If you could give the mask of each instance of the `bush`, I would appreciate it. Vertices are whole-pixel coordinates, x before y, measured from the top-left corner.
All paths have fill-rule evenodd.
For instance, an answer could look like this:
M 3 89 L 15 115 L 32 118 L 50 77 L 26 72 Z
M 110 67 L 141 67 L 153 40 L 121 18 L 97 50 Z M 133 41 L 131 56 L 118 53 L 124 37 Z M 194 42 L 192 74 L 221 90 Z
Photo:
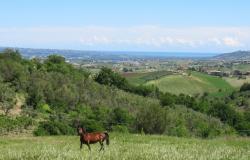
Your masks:
M 52 111 L 52 110 L 48 104 L 43 104 L 39 106 L 39 108 L 42 112 L 47 113 L 51 113 Z
M 45 122 L 40 122 L 39 126 L 38 127 L 34 132 L 34 135 L 38 136 L 53 135 L 72 135 L 76 133 L 75 129 L 71 127 L 67 124 L 59 122 L 47 121 Z
M 17 132 L 21 132 L 25 129 L 26 129 L 33 124 L 33 120 L 31 118 L 23 116 L 14 118 L 6 116 L 0 115 L 0 135 L 3 134 L 8 134 L 6 133 L 14 131 Z
M 129 131 L 127 127 L 123 125 L 114 125 L 116 126 L 112 126 L 112 131 L 115 132 L 125 133 L 129 133 Z
M 89 132 L 101 131 L 105 130 L 103 124 L 100 122 L 93 119 L 88 120 L 83 122 L 81 122 L 82 126 L 87 130 L 85 131 Z
M 136 123 L 138 132 L 142 131 L 142 129 L 145 133 L 154 134 L 161 134 L 165 131 L 166 125 L 166 113 L 164 109 L 157 105 L 153 106 L 146 106 L 140 109 L 136 117 Z
M 240 90 L 241 92 L 250 90 L 250 84 L 249 83 L 245 83 L 241 86 Z

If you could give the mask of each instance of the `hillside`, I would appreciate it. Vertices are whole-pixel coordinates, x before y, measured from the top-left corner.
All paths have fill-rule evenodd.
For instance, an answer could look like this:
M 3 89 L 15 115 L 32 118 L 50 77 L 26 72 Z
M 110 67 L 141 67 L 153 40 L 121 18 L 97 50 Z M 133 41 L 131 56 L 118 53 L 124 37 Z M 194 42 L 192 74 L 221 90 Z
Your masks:
M 146 73 L 136 74 L 128 76 L 128 74 L 126 77 L 128 80 L 130 82 L 137 85 L 139 84 L 154 85 L 158 87 L 162 92 L 167 92 L 172 93 L 178 95 L 182 93 L 190 95 L 203 94 L 204 92 L 213 93 L 222 92 L 219 94 L 229 93 L 234 90 L 233 89 L 233 88 L 229 83 L 222 79 L 218 77 L 208 75 L 196 72 L 192 72 L 192 73 L 189 77 L 188 75 L 172 74 L 168 72 L 156 72 L 152 73 Z
M 236 51 L 234 52 L 221 54 L 213 57 L 213 59 L 222 60 L 250 60 L 250 51 Z
M 233 134 L 233 129 L 226 124 L 223 124 L 218 118 L 209 116 L 186 107 L 184 103 L 176 103 L 175 109 L 164 105 L 156 95 L 141 96 L 140 92 L 152 92 L 146 88 L 135 88 L 134 92 L 129 91 L 125 91 L 127 83 L 120 75 L 107 69 L 102 71 L 107 71 L 110 75 L 103 72 L 104 77 L 99 74 L 100 81 L 106 82 L 110 85 L 99 84 L 91 78 L 87 72 L 83 69 L 75 68 L 71 64 L 67 63 L 63 57 L 54 55 L 50 55 L 46 60 L 42 61 L 35 59 L 29 60 L 23 59 L 17 51 L 5 50 L 0 56 L 0 96 L 1 106 L 0 110 L 4 110 L 5 115 L 0 115 L 0 134 L 7 134 L 10 132 L 23 132 L 23 130 L 33 128 L 33 133 L 38 136 L 45 135 L 70 135 L 75 134 L 75 127 L 82 124 L 89 131 L 105 130 L 123 132 L 162 134 L 191 137 L 214 137 L 220 135 L 229 134 Z M 25 96 L 24 103 L 21 108 L 22 112 L 19 117 L 11 117 L 9 112 L 15 104 L 17 94 Z M 119 90 L 120 85 L 125 87 Z
M 135 85 L 140 85 L 144 84 L 149 81 L 161 78 L 162 77 L 169 75 L 173 74 L 172 73 L 168 71 L 158 71 L 154 72 L 150 72 L 134 73 L 123 73 L 123 75 L 121 76 L 123 76 L 131 83 Z
M 23 59 L 17 51 L 9 50 L 5 50 L 0 56 L 0 109 L 5 114 L 0 116 L 0 134 L 7 134 L 13 132 L 16 134 L 25 130 L 33 129 L 33 134 L 37 136 L 54 135 L 74 135 L 76 126 L 82 125 L 89 131 L 107 130 L 116 132 L 156 134 L 160 134 L 189 137 L 200 137 L 205 138 L 231 134 L 238 133 L 244 135 L 250 135 L 248 132 L 241 132 L 249 129 L 249 116 L 247 108 L 247 103 L 235 103 L 235 99 L 244 99 L 248 96 L 241 98 L 238 95 L 225 97 L 227 102 L 213 97 L 206 97 L 207 95 L 200 97 L 196 97 L 185 94 L 177 95 L 161 92 L 158 87 L 148 85 L 138 86 L 129 83 L 124 77 L 108 68 L 102 68 L 98 74 L 93 76 L 81 68 L 76 68 L 71 64 L 66 62 L 64 57 L 56 55 L 51 55 L 42 61 L 35 59 L 29 60 Z M 194 85 L 199 83 L 209 85 L 203 88 L 208 89 L 212 88 L 211 84 L 213 84 L 214 90 L 221 89 L 221 93 L 227 92 L 231 89 L 226 81 L 217 77 L 208 76 L 200 73 L 192 72 L 188 78 L 192 80 Z M 19 102 L 16 95 L 24 96 L 24 98 L 18 117 L 12 117 L 10 112 Z M 159 80 L 165 79 L 165 72 L 158 72 L 157 74 L 153 73 L 145 77 L 150 80 L 160 76 Z M 246 109 L 239 110 L 238 104 L 244 104 Z M 179 84 L 172 84 L 177 87 Z M 233 105 L 228 105 L 231 101 Z

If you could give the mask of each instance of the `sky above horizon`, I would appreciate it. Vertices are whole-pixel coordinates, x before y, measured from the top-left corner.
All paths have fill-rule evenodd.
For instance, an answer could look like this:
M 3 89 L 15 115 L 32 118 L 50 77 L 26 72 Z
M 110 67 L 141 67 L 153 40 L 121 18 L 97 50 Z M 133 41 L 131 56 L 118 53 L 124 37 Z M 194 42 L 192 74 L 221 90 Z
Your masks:
M 122 1 L 114 0 L 38 0 L 1 0 L 0 19 L 1 19 L 0 28 L 0 46 L 15 47 L 44 48 L 69 49 L 92 50 L 131 51 L 192 52 L 230 52 L 236 50 L 250 50 L 250 0 L 144 0 L 126 0 Z

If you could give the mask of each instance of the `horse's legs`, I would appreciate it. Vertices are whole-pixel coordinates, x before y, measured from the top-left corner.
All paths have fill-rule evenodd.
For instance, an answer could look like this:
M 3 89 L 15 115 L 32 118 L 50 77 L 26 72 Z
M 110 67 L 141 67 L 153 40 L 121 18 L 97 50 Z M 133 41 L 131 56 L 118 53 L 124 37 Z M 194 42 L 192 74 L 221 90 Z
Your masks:
M 87 145 L 90 152 L 91 150 L 89 143 L 87 143 Z
M 82 149 L 82 144 L 83 144 L 81 140 L 80 142 L 80 149 Z
M 99 142 L 101 146 L 100 150 L 98 151 L 104 150 L 104 148 L 103 141 L 99 141 Z

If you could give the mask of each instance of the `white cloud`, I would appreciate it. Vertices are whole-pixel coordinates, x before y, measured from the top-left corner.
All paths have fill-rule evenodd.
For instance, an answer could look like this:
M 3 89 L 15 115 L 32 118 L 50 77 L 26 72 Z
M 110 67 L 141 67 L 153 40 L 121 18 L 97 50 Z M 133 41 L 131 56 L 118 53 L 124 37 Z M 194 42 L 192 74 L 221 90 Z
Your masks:
M 46 27 L 24 28 L 0 28 L 0 46 L 29 46 L 31 47 L 36 46 L 56 48 L 90 49 L 111 49 L 119 50 L 120 48 L 129 50 L 133 50 L 133 48 L 140 50 L 190 50 L 202 50 L 206 49 L 210 50 L 227 49 L 238 49 L 244 47 L 250 47 L 250 27 L 201 27 L 179 28 L 173 28 L 154 26 L 119 27 L 107 27 L 88 26 L 84 27 Z
M 241 46 L 242 45 L 238 40 L 231 37 L 225 37 L 223 40 L 224 44 L 228 46 L 233 47 Z
M 220 39 L 216 38 L 210 38 L 212 39 L 208 40 L 216 45 L 221 45 L 222 43 Z

